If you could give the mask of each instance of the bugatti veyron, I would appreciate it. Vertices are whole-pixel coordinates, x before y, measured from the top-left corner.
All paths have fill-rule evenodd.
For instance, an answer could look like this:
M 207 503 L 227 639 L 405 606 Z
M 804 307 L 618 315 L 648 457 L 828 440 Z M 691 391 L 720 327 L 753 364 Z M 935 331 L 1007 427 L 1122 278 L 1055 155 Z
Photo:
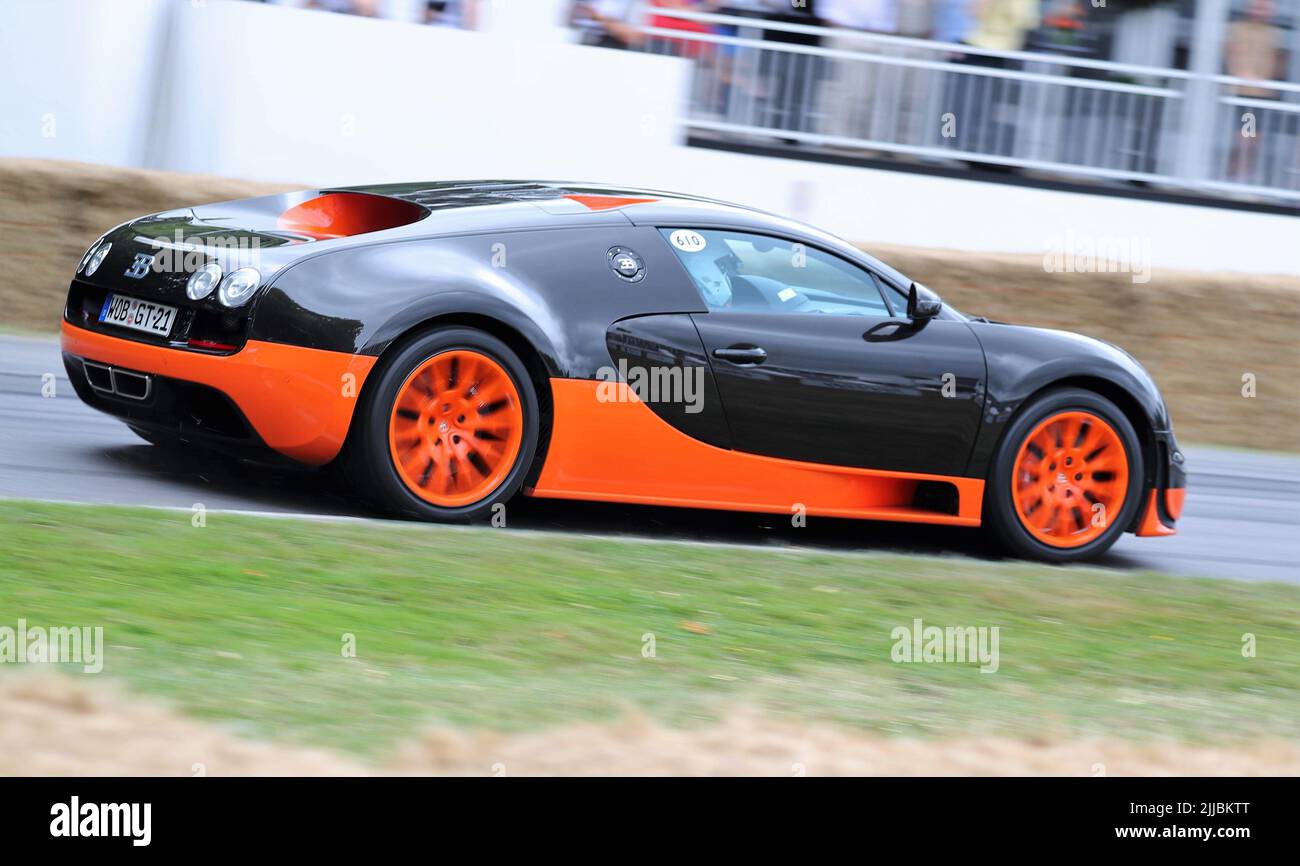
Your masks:
M 767 213 L 692 196 L 558 183 L 485 181 L 403 184 L 305 191 L 164 212 L 115 227 L 87 249 L 70 286 L 61 333 L 65 364 L 80 397 L 157 445 L 203 446 L 344 469 L 358 494 L 395 513 L 432 520 L 476 520 L 516 495 L 602 501 L 987 527 L 1017 555 L 1056 561 L 1096 557 L 1124 533 L 1170 535 L 1181 510 L 1186 476 L 1165 403 L 1148 373 L 1123 349 L 1075 334 L 995 322 L 963 314 L 893 268 L 830 234 Z

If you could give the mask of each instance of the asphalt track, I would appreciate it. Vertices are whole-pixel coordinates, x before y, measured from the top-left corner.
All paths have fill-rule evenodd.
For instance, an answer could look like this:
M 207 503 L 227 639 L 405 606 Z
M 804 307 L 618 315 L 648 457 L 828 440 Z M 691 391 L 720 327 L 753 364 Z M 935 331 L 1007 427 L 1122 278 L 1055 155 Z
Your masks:
M 173 456 L 142 442 L 120 422 L 82 405 L 66 378 L 56 339 L 0 335 L 0 497 L 57 501 L 190 508 L 197 502 L 214 509 L 317 515 L 371 516 L 351 502 L 326 473 L 279 471 L 214 457 Z M 1175 574 L 1300 583 L 1300 456 L 1186 447 L 1190 477 L 1187 505 L 1176 537 L 1141 539 L 1126 535 L 1099 564 L 1114 569 L 1152 569 Z M 793 528 L 786 517 L 645 507 L 520 499 L 509 511 L 509 527 L 534 530 L 681 539 L 760 546 L 803 547 L 924 554 L 957 554 L 987 558 L 997 556 L 977 530 L 811 518 L 805 528 Z M 43 376 L 54 375 L 55 397 L 42 396 Z

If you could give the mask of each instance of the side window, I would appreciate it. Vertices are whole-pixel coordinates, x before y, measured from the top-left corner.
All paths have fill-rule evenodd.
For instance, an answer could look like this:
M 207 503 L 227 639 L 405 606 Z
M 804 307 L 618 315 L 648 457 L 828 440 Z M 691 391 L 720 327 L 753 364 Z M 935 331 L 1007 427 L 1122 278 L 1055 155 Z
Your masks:
M 890 313 L 874 275 L 832 254 L 778 237 L 718 230 L 661 229 L 660 230 L 691 277 L 709 309 L 721 311 L 848 315 L 888 317 Z

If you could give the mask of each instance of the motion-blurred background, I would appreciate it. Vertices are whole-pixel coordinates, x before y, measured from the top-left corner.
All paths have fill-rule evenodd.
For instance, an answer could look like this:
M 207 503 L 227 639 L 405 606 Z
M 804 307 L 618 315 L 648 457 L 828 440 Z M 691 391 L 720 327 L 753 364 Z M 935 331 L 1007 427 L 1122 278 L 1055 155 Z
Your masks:
M 80 506 L 0 501 L 0 622 L 105 625 L 108 672 L 126 695 L 81 682 L 0 676 L 0 772 L 253 772 L 483 772 L 501 762 L 527 772 L 1094 773 L 1300 772 L 1300 674 L 1294 541 L 1300 520 L 1300 38 L 1300 0 L 651 0 L 0 0 L 0 497 L 94 503 Z M 218 516 L 216 508 L 355 514 L 355 506 L 312 481 L 156 452 L 75 401 L 58 362 L 56 333 L 68 281 L 83 250 L 106 228 L 144 213 L 283 190 L 374 182 L 535 177 L 671 189 L 727 199 L 804 219 L 862 245 L 969 313 L 1089 333 L 1130 350 L 1158 380 L 1190 457 L 1191 491 L 1178 537 L 1120 545 L 1099 572 L 982 561 L 969 538 L 823 521 L 796 530 L 777 520 L 607 506 L 512 510 L 511 522 L 543 534 Z M 1005 628 L 1001 672 L 890 663 L 888 635 L 918 617 L 937 624 Z M 735 541 L 746 547 L 683 547 L 627 541 L 622 534 Z M 266 752 L 249 738 L 331 749 Z M 119 503 L 180 507 L 181 513 L 115 511 Z M 359 655 L 340 662 L 338 635 L 356 635 Z M 190 518 L 196 503 L 215 510 L 201 532 Z M 644 636 L 658 639 L 658 661 L 646 661 Z M 976 558 L 931 558 L 957 549 Z
M 795 157 L 812 158 L 829 153 L 941 163 L 949 155 L 974 168 L 1146 183 L 1167 188 L 1295 202 L 1300 191 L 1296 109 L 1300 60 L 1296 0 L 867 0 L 536 0 L 523 15 L 518 4 L 471 0 L 278 0 L 330 11 L 553 39 L 688 58 L 694 62 L 690 99 L 681 118 L 690 134 L 704 141 L 785 145 Z M 1254 123 L 1263 136 L 1232 136 L 1244 123 Z M 562 19 L 572 28 L 567 33 L 554 27 Z

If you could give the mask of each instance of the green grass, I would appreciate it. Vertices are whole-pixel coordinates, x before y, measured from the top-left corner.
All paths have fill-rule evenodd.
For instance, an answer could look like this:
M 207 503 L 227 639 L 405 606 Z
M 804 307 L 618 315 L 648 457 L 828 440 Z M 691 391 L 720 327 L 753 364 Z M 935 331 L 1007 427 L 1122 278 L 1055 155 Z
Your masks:
M 205 528 L 193 528 L 189 513 L 0 502 L 0 625 L 103 625 L 107 647 L 104 673 L 202 718 L 225 721 L 250 734 L 376 754 L 429 723 L 525 730 L 568 720 L 612 718 L 630 709 L 676 724 L 693 724 L 746 704 L 772 713 L 903 735 L 1109 736 L 1223 741 L 1265 735 L 1300 737 L 1300 587 L 936 558 L 754 550 L 410 524 L 331 523 L 209 514 Z M 928 625 L 1000 627 L 1000 671 L 983 675 L 971 664 L 898 664 L 890 661 L 891 630 L 919 617 Z M 1240 640 L 1247 631 L 1257 636 L 1258 657 L 1242 658 Z M 342 657 L 342 634 L 356 635 L 357 659 Z M 642 635 L 655 635 L 657 658 L 642 657 Z

